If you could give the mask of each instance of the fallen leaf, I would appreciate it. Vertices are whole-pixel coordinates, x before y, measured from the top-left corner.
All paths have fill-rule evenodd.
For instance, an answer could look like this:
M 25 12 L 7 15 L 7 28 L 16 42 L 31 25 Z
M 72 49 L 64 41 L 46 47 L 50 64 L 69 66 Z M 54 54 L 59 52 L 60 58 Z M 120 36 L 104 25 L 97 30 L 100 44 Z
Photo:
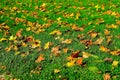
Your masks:
M 49 47 L 53 44 L 51 42 L 47 42 L 44 47 L 44 49 L 49 49 Z
M 8 40 L 6 38 L 2 38 L 1 37 L 0 42 Z
M 22 34 L 23 29 L 19 29 L 21 30 L 17 31 L 16 35 L 17 37 L 21 37 L 21 32 Z
M 105 35 L 109 35 L 110 33 L 111 32 L 107 29 L 105 29 L 104 32 Z
M 38 63 L 44 60 L 45 60 L 43 53 L 42 55 L 41 53 L 35 61 L 35 63 Z
M 71 57 L 76 58 L 78 57 L 80 52 L 82 51 L 79 50 L 77 51 L 72 53 L 71 56 Z
M 51 53 L 55 56 L 59 56 L 60 54 L 60 46 L 55 46 L 57 47 L 53 47 L 51 51 Z
M 50 35 L 56 35 L 54 34 L 59 35 L 63 34 L 59 31 L 61 30 L 55 30 L 51 32 Z
M 83 27 L 79 27 L 75 25 L 74 26 L 73 24 L 72 29 L 78 31 L 83 31 L 85 29 Z
M 18 38 L 16 36 L 15 38 L 12 34 L 12 36 L 10 36 L 9 40 L 12 41 Z
M 112 62 L 114 60 L 111 58 L 107 58 L 109 57 L 106 58 L 102 61 L 108 62 Z
M 101 44 L 103 42 L 104 38 L 100 38 L 98 39 L 93 43 L 96 44 Z
M 115 55 L 120 55 L 120 50 L 113 50 L 115 51 L 111 51 L 110 54 Z
M 93 32 L 89 35 L 93 38 L 92 39 L 96 37 L 98 34 L 99 33 Z
M 83 58 L 79 58 L 76 62 L 77 65 L 82 65 L 83 63 Z
M 28 36 L 26 39 L 27 42 L 33 42 L 34 40 L 35 39 L 31 36 Z
M 118 66 L 119 61 L 113 61 L 112 66 L 116 67 L 117 66 Z
M 109 49 L 103 46 L 100 46 L 99 50 L 104 51 L 102 52 L 106 52 L 111 51 Z
M 109 73 L 106 73 L 104 76 L 104 80 L 110 80 L 110 76 L 111 77 Z
M 87 48 L 91 46 L 92 44 L 93 46 L 93 42 L 90 40 L 81 40 L 80 42 L 84 44 L 86 47 Z
M 70 61 L 76 59 L 71 56 L 70 56 L 66 58 L 68 59 L 66 60 Z
M 63 48 L 63 52 L 66 53 L 68 52 L 68 48 Z
M 73 61 L 67 62 L 66 66 L 67 64 L 67 67 L 71 67 L 74 66 L 75 62 L 75 60 L 71 60 Z
M 86 52 L 82 52 L 83 58 L 88 58 L 88 57 L 92 55 Z
M 58 69 L 54 69 L 54 73 L 59 73 L 61 71 Z
M 107 43 L 108 45 L 111 41 L 112 36 L 108 36 L 107 39 Z
M 63 43 L 70 44 L 72 41 L 72 39 L 67 39 L 63 41 L 61 42 Z
M 110 24 L 112 25 L 106 25 L 107 28 L 111 28 L 116 29 L 118 28 L 118 26 L 114 24 Z

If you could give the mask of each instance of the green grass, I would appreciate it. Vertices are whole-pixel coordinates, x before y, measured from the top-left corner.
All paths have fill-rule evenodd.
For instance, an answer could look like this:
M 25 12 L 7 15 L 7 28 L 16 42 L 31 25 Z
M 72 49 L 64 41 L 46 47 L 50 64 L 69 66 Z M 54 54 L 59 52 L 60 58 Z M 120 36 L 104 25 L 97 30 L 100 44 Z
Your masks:
M 51 0 L 1 0 L 0 5 L 0 80 L 3 75 L 5 80 L 13 80 L 14 78 L 19 80 L 104 80 L 104 75 L 108 73 L 110 76 L 110 80 L 120 80 L 120 52 L 119 54 L 120 46 L 120 22 L 118 24 L 117 21 L 120 21 L 120 1 L 118 0 L 55 0 L 57 1 Z M 77 65 L 77 62 L 73 64 L 75 65 L 68 68 L 67 63 L 70 62 L 66 59 L 73 53 L 79 50 L 81 51 L 77 57 L 75 58 L 76 60 L 82 57 L 83 61 L 81 65 Z M 40 40 L 40 46 L 35 48 L 30 47 L 35 43 L 34 41 L 30 42 L 26 39 L 30 36 L 32 36 L 34 40 Z M 57 46 L 60 46 L 60 55 L 56 57 L 53 53 L 51 53 L 52 49 Z M 45 60 L 38 63 L 35 62 L 40 54 L 44 54 Z M 44 49 L 44 47 L 47 42 L 53 42 L 49 49 Z M 50 35 L 51 32 L 54 32 L 54 30 L 59 30 L 61 33 L 61 35 L 54 34 Z M 83 57 L 83 52 L 86 52 L 94 56 L 90 56 L 87 58 Z M 100 46 L 104 46 L 104 47 L 109 49 L 109 51 L 100 51 Z M 93 43 L 101 38 L 105 39 L 99 44 L 95 44 Z M 70 44 L 62 43 L 66 39 L 71 39 L 72 41 Z M 79 28 L 83 28 L 83 30 L 74 30 L 72 25 L 76 25 L 78 29 Z M 17 37 L 17 33 L 21 29 L 23 29 L 22 33 L 20 33 L 21 37 Z M 113 62 L 108 61 L 104 61 L 105 58 L 112 58 Z M 96 37 L 92 38 L 91 33 L 97 33 Z M 85 40 L 92 41 L 92 45 L 86 43 Z M 115 56 L 110 53 L 113 51 L 118 51 Z M 115 66 L 112 65 L 115 60 L 119 63 Z M 68 48 L 67 54 L 63 50 L 64 48 Z M 12 36 L 17 39 L 10 40 L 10 36 Z M 57 73 L 53 72 L 56 69 L 61 70 Z M 105 33 L 105 29 L 109 31 L 109 34 Z M 108 37 L 112 40 L 108 43 Z M 6 48 L 10 49 L 10 51 L 7 51 Z M 23 46 L 24 42 L 27 46 Z M 79 35 L 84 35 L 80 38 Z M 28 27 L 31 29 L 27 31 Z M 1 40 L 5 38 L 7 40 Z M 17 50 L 14 49 L 17 47 Z M 113 27 L 117 26 L 117 28 Z M 112 11 L 108 12 L 107 11 Z

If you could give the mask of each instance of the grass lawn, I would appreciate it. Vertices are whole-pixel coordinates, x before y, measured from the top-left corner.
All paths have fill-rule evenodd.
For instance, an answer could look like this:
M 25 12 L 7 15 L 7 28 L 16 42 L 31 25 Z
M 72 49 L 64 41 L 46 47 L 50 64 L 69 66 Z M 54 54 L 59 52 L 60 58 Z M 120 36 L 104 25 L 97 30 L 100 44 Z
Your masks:
M 120 78 L 120 0 L 1 0 L 0 3 L 0 80 L 119 80 Z

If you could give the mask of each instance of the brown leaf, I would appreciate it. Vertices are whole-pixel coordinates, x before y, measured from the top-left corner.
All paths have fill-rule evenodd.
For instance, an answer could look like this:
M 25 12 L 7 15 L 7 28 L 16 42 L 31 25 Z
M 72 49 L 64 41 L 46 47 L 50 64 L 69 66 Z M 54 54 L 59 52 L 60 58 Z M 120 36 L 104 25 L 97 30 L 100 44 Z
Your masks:
M 27 42 L 33 42 L 34 40 L 35 39 L 31 36 L 28 36 L 26 39 Z
M 104 80 L 110 80 L 110 76 L 111 77 L 109 73 L 106 73 L 104 76 Z
M 55 56 L 59 56 L 60 54 L 60 46 L 55 46 L 57 47 L 53 47 L 51 51 L 51 53 Z
M 79 50 L 77 51 L 72 53 L 71 55 L 73 58 L 77 58 L 78 57 L 80 52 L 82 51 Z
M 45 60 L 44 56 L 45 55 L 41 54 L 39 56 L 35 61 L 35 63 L 38 63 L 44 60 Z
M 109 57 L 106 58 L 102 61 L 108 62 L 112 62 L 114 60 L 111 58 L 107 58 Z
M 81 40 L 80 42 L 82 43 L 87 47 L 91 46 L 93 43 L 91 40 Z

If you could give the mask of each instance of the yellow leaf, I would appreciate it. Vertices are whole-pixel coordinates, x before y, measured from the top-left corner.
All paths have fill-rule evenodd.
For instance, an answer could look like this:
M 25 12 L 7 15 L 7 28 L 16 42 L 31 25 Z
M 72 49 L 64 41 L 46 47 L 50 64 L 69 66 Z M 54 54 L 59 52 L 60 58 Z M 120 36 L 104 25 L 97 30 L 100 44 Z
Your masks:
M 74 66 L 75 62 L 75 60 L 71 61 L 66 63 L 68 64 L 65 64 L 69 67 L 70 67 Z
M 29 26 L 27 29 L 26 27 L 26 31 L 30 31 L 31 30 Z
M 56 35 L 54 34 L 59 35 L 63 34 L 59 31 L 61 30 L 55 30 L 51 32 L 50 35 Z
M 6 38 L 2 38 L 1 37 L 0 42 L 8 40 Z
M 102 52 L 106 52 L 111 51 L 109 49 L 103 46 L 100 46 L 99 50 L 104 51 Z
M 119 61 L 113 61 L 112 66 L 116 67 L 118 65 Z
M 57 20 L 60 21 L 61 19 L 61 17 L 58 17 Z
M 44 49 L 49 49 L 49 47 L 53 44 L 51 42 L 47 42 L 44 47 Z
M 87 58 L 92 55 L 86 52 L 82 52 L 83 56 L 83 58 Z
M 58 69 L 54 69 L 54 73 L 59 73 L 61 71 Z
M 16 39 L 18 37 L 14 37 L 13 35 L 11 36 L 10 36 L 9 40 L 11 40 L 11 41 Z
M 118 28 L 118 26 L 114 24 L 110 24 L 112 25 L 107 25 L 107 28 L 114 28 L 114 29 Z

